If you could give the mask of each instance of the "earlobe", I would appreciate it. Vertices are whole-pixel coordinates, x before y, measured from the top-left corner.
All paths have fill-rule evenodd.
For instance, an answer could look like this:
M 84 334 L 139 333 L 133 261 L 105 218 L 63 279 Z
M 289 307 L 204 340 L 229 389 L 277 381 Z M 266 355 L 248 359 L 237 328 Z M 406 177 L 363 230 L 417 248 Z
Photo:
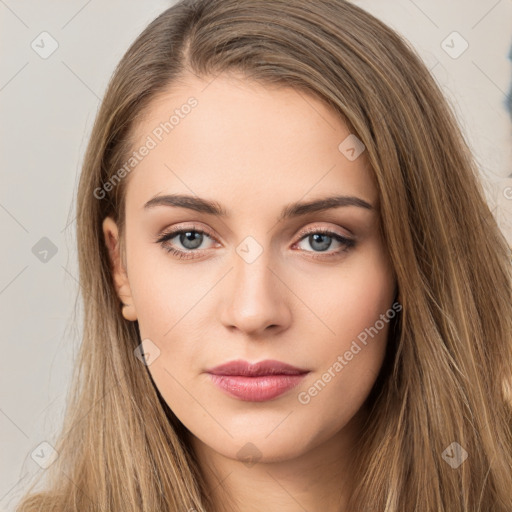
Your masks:
M 113 280 L 116 292 L 123 305 L 122 310 L 123 317 L 127 320 L 132 321 L 137 321 L 137 316 L 127 274 L 123 264 L 120 252 L 119 235 L 117 225 L 111 217 L 106 217 L 102 224 L 105 242 L 108 249 Z

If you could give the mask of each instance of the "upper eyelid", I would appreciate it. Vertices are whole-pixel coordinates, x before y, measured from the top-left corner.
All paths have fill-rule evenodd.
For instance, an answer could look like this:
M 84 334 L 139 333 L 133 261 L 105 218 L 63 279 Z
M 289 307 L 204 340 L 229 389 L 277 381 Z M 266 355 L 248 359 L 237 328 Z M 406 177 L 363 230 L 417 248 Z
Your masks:
M 186 227 L 180 227 L 168 229 L 169 230 L 165 229 L 158 235 L 157 239 L 165 238 L 172 235 L 172 238 L 183 232 L 192 231 L 206 234 L 207 235 L 218 242 L 218 239 L 208 230 L 204 228 L 197 226 L 188 226 Z
M 220 243 L 217 237 L 211 233 L 208 229 L 193 225 L 192 226 L 188 226 L 172 228 L 168 230 L 163 230 L 160 235 L 157 236 L 157 241 L 164 239 L 170 240 L 183 232 L 189 231 L 193 231 L 205 234 L 217 243 Z M 356 241 L 356 237 L 339 233 L 333 228 L 316 226 L 314 227 L 309 227 L 304 230 L 300 231 L 299 238 L 295 243 L 300 242 L 309 235 L 319 232 L 331 233 L 354 242 Z

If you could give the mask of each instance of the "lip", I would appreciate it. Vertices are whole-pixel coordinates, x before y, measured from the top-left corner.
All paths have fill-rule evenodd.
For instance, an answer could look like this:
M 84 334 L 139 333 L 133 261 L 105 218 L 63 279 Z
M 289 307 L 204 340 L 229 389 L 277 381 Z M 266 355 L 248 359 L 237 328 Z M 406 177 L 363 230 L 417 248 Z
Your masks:
M 243 360 L 235 360 L 206 370 L 214 384 L 229 395 L 244 401 L 261 402 L 274 399 L 298 385 L 303 378 L 308 374 L 309 370 L 297 367 L 275 360 L 266 360 L 252 364 Z

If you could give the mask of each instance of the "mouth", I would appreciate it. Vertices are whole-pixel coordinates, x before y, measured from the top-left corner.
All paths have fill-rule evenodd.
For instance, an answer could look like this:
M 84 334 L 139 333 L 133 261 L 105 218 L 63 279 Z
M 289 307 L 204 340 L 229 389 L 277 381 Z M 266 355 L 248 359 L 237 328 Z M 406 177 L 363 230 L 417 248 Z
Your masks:
M 298 385 L 310 371 L 306 369 L 296 367 L 279 361 L 269 360 L 258 362 L 253 364 L 242 360 L 235 360 L 206 370 L 215 385 L 230 396 L 244 401 L 261 402 L 275 399 Z

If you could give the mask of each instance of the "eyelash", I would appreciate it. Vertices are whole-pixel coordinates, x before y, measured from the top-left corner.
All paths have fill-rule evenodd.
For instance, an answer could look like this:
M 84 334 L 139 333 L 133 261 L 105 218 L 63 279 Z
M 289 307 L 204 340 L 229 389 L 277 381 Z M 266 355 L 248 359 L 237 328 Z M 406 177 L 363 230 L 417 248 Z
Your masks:
M 165 232 L 158 236 L 155 242 L 160 244 L 165 251 L 180 259 L 192 259 L 196 258 L 192 254 L 203 251 L 207 249 L 200 250 L 196 249 L 192 250 L 184 251 L 173 248 L 166 244 L 167 241 L 172 239 L 181 234 L 193 232 L 205 235 L 216 241 L 215 237 L 205 230 L 191 226 L 191 227 L 173 230 L 174 231 Z M 324 228 L 309 228 L 302 233 L 300 238 L 294 245 L 299 243 L 312 234 L 319 234 L 326 235 L 341 243 L 345 247 L 329 253 L 320 253 L 316 256 L 310 256 L 314 259 L 324 259 L 339 256 L 344 252 L 347 252 L 354 247 L 356 243 L 353 239 L 342 236 L 337 233 Z M 306 252 L 313 252 L 311 251 L 303 251 Z

